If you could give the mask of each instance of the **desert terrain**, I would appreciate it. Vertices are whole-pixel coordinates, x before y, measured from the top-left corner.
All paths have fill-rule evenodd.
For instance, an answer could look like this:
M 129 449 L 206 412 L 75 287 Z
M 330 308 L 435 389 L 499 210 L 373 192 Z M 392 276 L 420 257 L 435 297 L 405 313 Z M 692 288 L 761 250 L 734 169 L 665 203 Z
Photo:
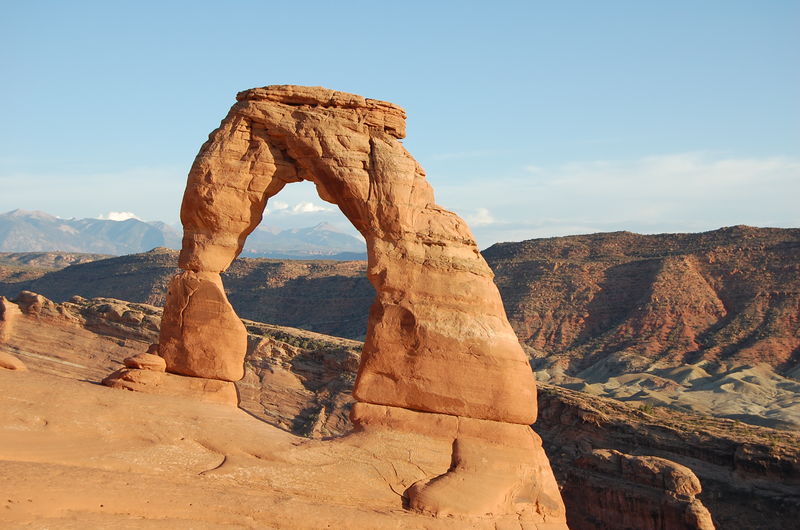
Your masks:
M 425 517 L 403 510 L 405 488 L 426 473 L 437 473 L 449 467 L 449 446 L 409 432 L 353 433 L 348 415 L 353 403 L 351 392 L 360 356 L 360 342 L 246 320 L 248 343 L 245 377 L 236 384 L 241 401 L 239 409 L 189 398 L 124 391 L 99 385 L 101 380 L 120 367 L 124 358 L 144 352 L 157 337 L 161 308 L 106 298 L 84 299 L 58 304 L 31 293 L 18 298 L 21 313 L 0 352 L 25 364 L 27 371 L 0 370 L 2 397 L 3 522 L 11 528 L 82 528 L 88 525 L 119 528 L 318 528 L 322 527 L 409 528 L 495 528 L 494 518 Z M 695 527 L 685 520 L 706 508 L 718 528 L 774 528 L 800 513 L 800 448 L 797 434 L 699 414 L 686 414 L 660 407 L 644 408 L 540 383 L 540 417 L 536 424 L 562 490 L 571 528 L 626 527 L 634 528 Z M 508 528 L 518 527 L 518 521 L 505 521 Z

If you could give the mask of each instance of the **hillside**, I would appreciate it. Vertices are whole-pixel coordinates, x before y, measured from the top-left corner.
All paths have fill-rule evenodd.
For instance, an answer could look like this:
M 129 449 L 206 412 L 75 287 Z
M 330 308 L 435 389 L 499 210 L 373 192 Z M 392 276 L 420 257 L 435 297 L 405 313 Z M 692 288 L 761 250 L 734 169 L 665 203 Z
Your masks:
M 362 261 L 306 261 L 239 258 L 223 276 L 231 303 L 241 317 L 281 325 L 297 327 L 341 337 L 364 338 L 368 309 L 374 296 L 374 291 L 366 278 L 366 263 Z M 57 301 L 65 301 L 75 295 L 89 298 L 106 296 L 160 306 L 165 302 L 167 282 L 177 270 L 177 250 L 157 248 L 149 252 L 105 259 L 78 264 L 31 279 L 0 281 L 0 295 L 13 298 L 22 290 L 35 291 Z
M 492 267 L 510 318 L 521 340 L 533 351 L 538 350 L 565 360 L 565 367 L 575 373 L 610 355 L 632 367 L 657 361 L 695 363 L 701 360 L 716 363 L 766 363 L 783 371 L 800 362 L 800 229 L 764 229 L 739 226 L 698 234 L 639 235 L 626 232 L 532 240 L 494 245 L 483 252 Z
M 29 281 L 40 277 L 50 272 L 56 271 L 75 264 L 85 263 L 111 257 L 111 256 L 103 254 L 69 253 L 61 252 L 26 252 L 8 253 L 2 252 L 0 256 L 0 282 L 18 282 Z
M 786 397 L 799 391 L 797 378 L 800 373 L 800 230 L 737 226 L 698 234 L 639 235 L 626 232 L 542 239 L 493 245 L 483 253 L 493 269 L 511 324 L 529 353 L 540 380 L 616 398 L 649 403 L 679 405 L 747 421 L 767 421 L 780 417 L 800 426 L 796 397 Z M 794 410 L 787 415 L 763 408 L 776 405 Z

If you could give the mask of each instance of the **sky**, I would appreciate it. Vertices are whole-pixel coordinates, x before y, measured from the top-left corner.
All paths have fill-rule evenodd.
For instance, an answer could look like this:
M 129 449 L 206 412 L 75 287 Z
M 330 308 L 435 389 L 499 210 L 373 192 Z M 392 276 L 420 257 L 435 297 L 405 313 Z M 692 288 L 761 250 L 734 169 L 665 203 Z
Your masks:
M 425 169 L 439 204 L 467 219 L 482 249 L 495 242 L 624 229 L 644 233 L 704 231 L 738 224 L 785 227 L 800 225 L 800 1 L 528 1 L 280 2 L 260 1 L 14 2 L 3 0 L 0 22 L 0 212 L 16 209 L 40 210 L 63 217 L 138 218 L 176 223 L 186 176 L 199 147 L 227 112 L 239 90 L 272 84 L 318 85 L 400 104 L 408 112 L 406 147 Z M 285 228 L 309 226 L 325 220 L 345 228 L 348 223 L 335 207 L 320 200 L 309 183 L 292 184 L 270 201 L 264 224 Z

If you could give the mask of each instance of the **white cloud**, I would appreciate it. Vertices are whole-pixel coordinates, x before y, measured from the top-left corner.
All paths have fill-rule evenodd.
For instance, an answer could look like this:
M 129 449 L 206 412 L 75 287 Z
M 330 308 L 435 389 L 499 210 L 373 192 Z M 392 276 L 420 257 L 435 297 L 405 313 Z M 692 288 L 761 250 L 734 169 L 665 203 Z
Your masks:
M 142 220 L 135 214 L 131 212 L 120 212 L 112 211 L 105 215 L 102 214 L 97 217 L 97 219 L 105 220 L 118 221 L 123 221 L 131 219 Z
M 290 206 L 286 203 L 281 201 L 275 200 L 269 200 L 267 204 L 269 204 L 265 210 L 265 214 L 287 210 Z
M 268 200 L 268 206 L 265 210 L 265 214 L 295 215 L 298 214 L 315 214 L 335 211 L 333 208 L 317 204 L 311 201 L 304 201 L 297 202 L 294 206 L 290 206 L 288 203 L 276 200 Z
M 488 209 L 483 207 L 480 207 L 475 210 L 475 213 L 467 218 L 468 221 L 471 226 L 484 226 L 493 224 L 497 222 Z
M 311 202 L 305 201 L 297 204 L 292 208 L 291 212 L 295 214 L 306 213 L 310 213 L 325 212 L 330 211 L 333 209 L 328 207 L 320 205 L 317 205 Z

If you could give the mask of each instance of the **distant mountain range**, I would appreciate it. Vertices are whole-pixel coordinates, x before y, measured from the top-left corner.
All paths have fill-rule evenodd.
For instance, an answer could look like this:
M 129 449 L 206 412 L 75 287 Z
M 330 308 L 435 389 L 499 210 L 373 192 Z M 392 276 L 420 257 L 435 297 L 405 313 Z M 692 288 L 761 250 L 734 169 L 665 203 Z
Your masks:
M 160 246 L 179 250 L 181 243 L 181 231 L 163 222 L 146 222 L 133 218 L 121 221 L 101 219 L 64 219 L 39 211 L 14 210 L 0 215 L 0 252 L 75 252 L 120 255 L 144 252 Z M 249 236 L 243 256 L 288 259 L 334 259 L 341 260 L 366 259 L 365 243 L 327 223 L 321 223 L 313 227 L 283 230 L 271 227 L 260 226 Z
M 265 226 L 260 226 L 248 237 L 242 257 L 263 257 L 281 259 L 326 259 L 349 260 L 366 259 L 366 248 L 364 242 L 342 231 L 329 223 L 320 223 L 312 227 L 281 230 L 277 228 Z

